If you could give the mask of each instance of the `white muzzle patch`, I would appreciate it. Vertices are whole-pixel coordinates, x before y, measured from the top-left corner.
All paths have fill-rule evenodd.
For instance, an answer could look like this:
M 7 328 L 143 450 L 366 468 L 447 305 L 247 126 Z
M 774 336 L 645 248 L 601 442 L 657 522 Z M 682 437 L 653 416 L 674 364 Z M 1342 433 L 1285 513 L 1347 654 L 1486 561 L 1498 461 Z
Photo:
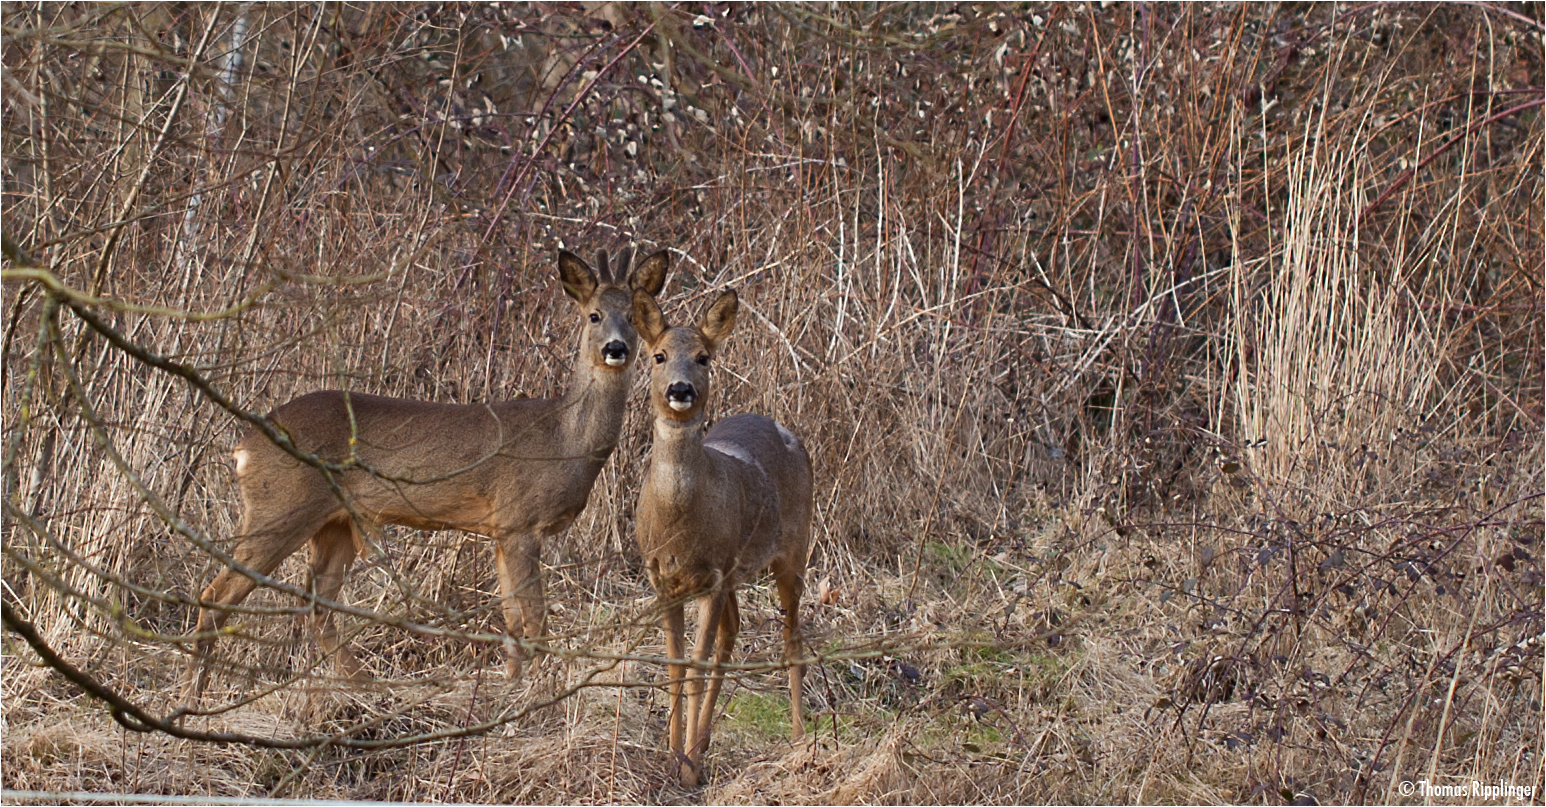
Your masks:
M 604 360 L 607 365 L 615 367 L 623 366 L 627 364 L 627 358 L 618 356 L 607 356 Z
M 692 407 L 692 402 L 679 400 L 671 400 L 667 403 L 674 411 L 684 411 Z

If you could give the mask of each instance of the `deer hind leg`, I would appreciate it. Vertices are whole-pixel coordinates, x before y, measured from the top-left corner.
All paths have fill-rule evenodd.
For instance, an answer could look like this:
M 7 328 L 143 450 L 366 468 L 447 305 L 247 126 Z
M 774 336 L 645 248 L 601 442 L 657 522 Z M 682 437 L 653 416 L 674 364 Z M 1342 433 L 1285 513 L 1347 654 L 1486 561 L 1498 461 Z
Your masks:
M 194 656 L 188 668 L 188 696 L 195 702 L 200 698 L 207 682 L 208 662 L 218 634 L 229 618 L 231 609 L 243 602 L 257 586 L 257 581 L 232 567 L 226 567 L 221 570 L 200 596 L 200 610 L 194 633 L 197 637 Z M 319 517 L 313 513 L 292 511 L 284 517 L 265 520 L 262 525 L 255 527 L 250 524 L 250 518 L 244 517 L 241 537 L 231 555 L 236 562 L 263 576 L 270 576 L 284 559 L 299 549 L 326 521 L 326 516 Z
M 501 605 L 507 628 L 507 635 L 512 638 L 519 636 L 529 640 L 537 640 L 545 635 L 546 606 L 540 567 L 540 540 L 529 535 L 496 540 L 495 548 L 502 598 Z M 520 678 L 528 653 L 512 641 L 507 648 L 507 674 L 512 681 Z
M 356 528 L 352 520 L 345 518 L 326 523 L 311 539 L 311 589 L 319 599 L 339 601 L 339 595 L 356 555 Z M 316 604 L 312 618 L 313 633 L 323 657 L 333 656 L 340 677 L 356 683 L 368 681 L 369 677 L 346 643 L 339 640 L 333 610 Z
M 693 656 L 694 666 L 689 670 L 686 684 L 687 758 L 681 773 L 682 784 L 687 787 L 697 787 L 701 776 L 701 761 L 707 746 L 708 738 L 703 714 L 706 706 L 711 710 L 712 705 L 706 703 L 706 672 L 703 668 L 714 651 L 715 642 L 725 610 L 725 582 L 721 587 L 699 598 L 698 634 Z
M 791 704 L 792 739 L 799 740 L 804 733 L 802 688 L 803 682 L 803 666 L 791 663 L 802 656 L 802 637 L 800 628 L 799 605 L 803 592 L 804 584 L 801 575 L 788 571 L 778 571 L 775 576 L 781 607 L 785 615 L 783 634 L 785 646 L 785 661 L 789 664 L 789 680 Z

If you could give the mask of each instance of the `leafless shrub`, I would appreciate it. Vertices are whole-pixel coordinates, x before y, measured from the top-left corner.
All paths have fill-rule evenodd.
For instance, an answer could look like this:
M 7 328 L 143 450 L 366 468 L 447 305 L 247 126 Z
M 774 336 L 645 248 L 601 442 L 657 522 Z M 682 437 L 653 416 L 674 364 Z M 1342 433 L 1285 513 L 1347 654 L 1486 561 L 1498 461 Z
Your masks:
M 650 432 L 640 406 L 580 520 L 548 555 L 557 663 L 530 689 L 503 684 L 490 559 L 459 536 L 390 530 L 343 596 L 370 616 L 344 619 L 382 688 L 339 691 L 295 625 L 309 605 L 276 588 L 252 597 L 222 650 L 221 711 L 181 726 L 294 748 L 201 743 L 118 728 L 74 684 L 91 683 L 155 718 L 174 714 L 196 593 L 218 567 L 236 517 L 227 451 L 247 419 L 318 387 L 462 402 L 551 392 L 568 378 L 571 333 L 549 274 L 556 246 L 642 244 L 676 252 L 667 311 L 735 286 L 748 312 L 724 354 L 716 411 L 764 411 L 807 435 L 817 481 L 808 743 L 790 748 L 776 707 L 777 610 L 754 591 L 704 800 L 914 802 L 1391 800 L 1401 781 L 1542 783 L 1542 25 L 1539 9 L 1489 6 L 1018 6 L 124 5 L 9 4 L 3 8 L 4 605 L 81 677 L 66 683 L 8 626 L 4 656 L 6 787 L 468 801 L 653 801 L 679 798 L 664 774 L 660 652 L 628 522 Z M 303 587 L 300 563 L 278 578 Z

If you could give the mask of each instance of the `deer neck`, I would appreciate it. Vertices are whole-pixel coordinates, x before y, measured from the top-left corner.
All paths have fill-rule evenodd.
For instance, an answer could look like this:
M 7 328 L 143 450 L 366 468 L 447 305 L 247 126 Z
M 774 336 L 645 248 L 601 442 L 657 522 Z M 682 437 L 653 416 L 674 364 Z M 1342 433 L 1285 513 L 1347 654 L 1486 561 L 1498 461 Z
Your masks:
M 560 400 L 559 431 L 565 442 L 578 448 L 581 454 L 603 462 L 618 443 L 624 419 L 629 380 L 628 373 L 603 370 L 592 366 L 588 366 L 574 376 L 569 387 Z
M 683 423 L 658 414 L 655 419 L 650 474 L 654 481 L 672 489 L 666 494 L 683 501 L 698 483 L 709 475 L 709 462 L 704 452 L 703 443 L 705 423 L 702 416 Z

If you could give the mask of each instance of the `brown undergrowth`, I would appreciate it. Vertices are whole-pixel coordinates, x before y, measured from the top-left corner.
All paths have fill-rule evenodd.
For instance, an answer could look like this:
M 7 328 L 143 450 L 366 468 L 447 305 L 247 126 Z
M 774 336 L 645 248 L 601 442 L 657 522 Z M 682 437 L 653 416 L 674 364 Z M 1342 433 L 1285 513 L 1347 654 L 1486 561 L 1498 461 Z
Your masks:
M 4 604 L 82 677 L 69 683 L 9 626 L 5 635 L 0 779 L 7 789 L 431 801 L 923 803 L 1408 801 L 1407 782 L 1542 785 L 1542 23 L 1538 6 L 620 5 L 101 6 L 9 3 L 4 6 Z M 721 288 L 736 287 L 746 310 L 720 361 L 714 412 L 763 411 L 800 431 L 815 461 L 817 514 L 808 590 L 807 740 L 789 743 L 775 601 L 761 580 L 743 597 L 743 632 L 701 791 L 682 791 L 666 773 L 660 640 L 630 527 L 651 430 L 641 403 L 575 527 L 545 550 L 555 652 L 528 681 L 504 681 L 490 551 L 456 534 L 380 529 L 343 596 L 377 618 L 342 618 L 377 686 L 342 688 L 305 637 L 306 603 L 271 589 L 252 596 L 221 643 L 209 714 L 184 718 L 183 729 L 231 735 L 221 744 L 128 730 L 79 687 L 84 680 L 158 717 L 176 713 L 195 596 L 214 574 L 237 517 L 229 452 L 248 414 L 327 386 L 460 403 L 557 391 L 569 377 L 574 316 L 555 283 L 555 249 L 671 248 L 667 316 L 695 315 Z M 305 586 L 303 558 L 278 577 Z

